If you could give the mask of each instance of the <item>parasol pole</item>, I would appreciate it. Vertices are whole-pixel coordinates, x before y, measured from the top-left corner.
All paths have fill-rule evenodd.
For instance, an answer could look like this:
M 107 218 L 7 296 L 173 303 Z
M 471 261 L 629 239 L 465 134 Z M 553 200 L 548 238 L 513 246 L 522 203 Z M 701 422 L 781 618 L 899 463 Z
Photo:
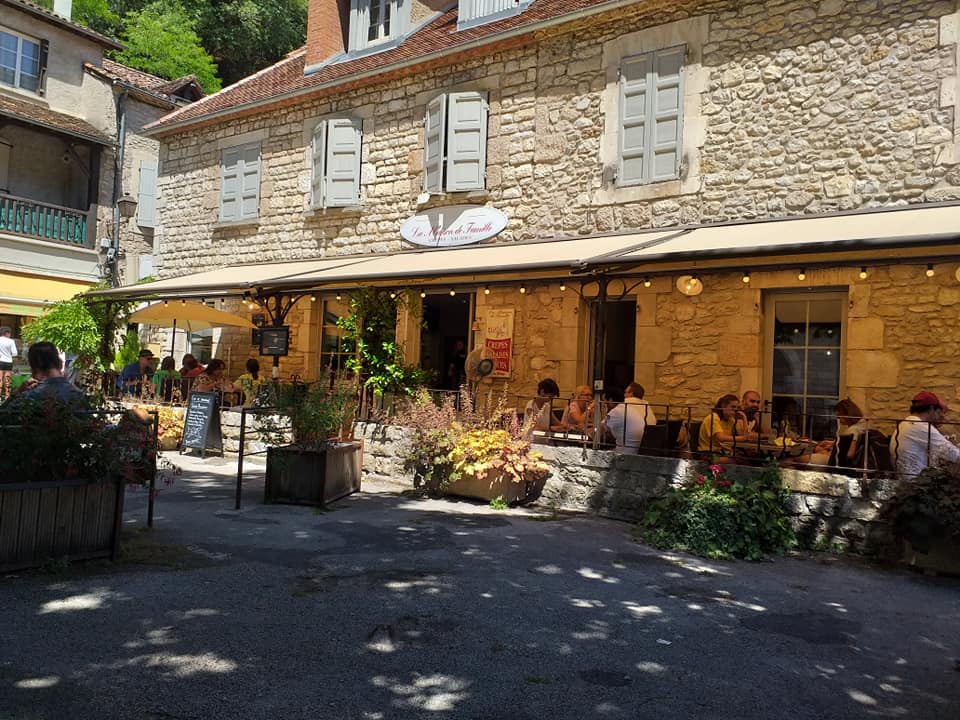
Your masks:
M 174 356 L 175 340 L 175 336 L 177 324 L 176 318 L 174 318 L 172 327 L 171 338 L 171 349 L 170 354 L 172 358 Z

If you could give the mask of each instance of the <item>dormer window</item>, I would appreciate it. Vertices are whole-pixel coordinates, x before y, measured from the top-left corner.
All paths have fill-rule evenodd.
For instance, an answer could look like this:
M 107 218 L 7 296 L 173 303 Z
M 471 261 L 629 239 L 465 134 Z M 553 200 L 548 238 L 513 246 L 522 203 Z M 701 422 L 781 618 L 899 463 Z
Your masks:
M 348 49 L 350 53 L 361 52 L 369 48 L 373 51 L 393 46 L 397 43 L 407 28 L 410 14 L 410 0 L 351 0 L 350 31 L 350 45 Z
M 43 56 L 45 43 L 7 30 L 0 30 L 0 83 L 12 87 L 35 93 L 42 94 L 42 72 L 45 64 Z
M 530 5 L 533 0 L 459 0 L 458 7 L 458 29 L 461 30 L 495 21 L 521 13 Z

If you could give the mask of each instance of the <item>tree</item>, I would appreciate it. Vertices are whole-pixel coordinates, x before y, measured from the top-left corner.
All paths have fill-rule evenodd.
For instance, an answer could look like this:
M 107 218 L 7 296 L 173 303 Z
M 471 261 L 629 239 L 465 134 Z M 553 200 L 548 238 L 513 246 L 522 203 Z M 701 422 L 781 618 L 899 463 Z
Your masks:
M 305 40 L 308 0 L 224 0 L 220 2 L 208 0 L 184 0 L 184 5 L 196 22 L 195 29 L 203 40 L 203 45 L 215 58 L 225 84 L 231 84 L 275 62 L 292 50 L 301 46 Z
M 101 339 L 100 331 L 95 320 L 91 314 L 87 303 L 80 295 L 72 299 L 56 303 L 48 309 L 42 315 L 22 327 L 22 338 L 30 344 L 40 341 L 51 342 L 64 353 L 76 355 L 78 365 L 83 367 L 103 369 L 98 353 Z
M 200 38 L 194 30 L 194 21 L 179 2 L 170 3 L 158 0 L 145 6 L 140 10 L 127 13 L 124 17 L 122 39 L 127 48 L 113 55 L 117 61 L 168 79 L 173 79 L 187 75 L 194 75 L 205 92 L 210 93 L 218 91 L 222 85 L 217 73 L 217 67 L 212 57 L 204 48 Z

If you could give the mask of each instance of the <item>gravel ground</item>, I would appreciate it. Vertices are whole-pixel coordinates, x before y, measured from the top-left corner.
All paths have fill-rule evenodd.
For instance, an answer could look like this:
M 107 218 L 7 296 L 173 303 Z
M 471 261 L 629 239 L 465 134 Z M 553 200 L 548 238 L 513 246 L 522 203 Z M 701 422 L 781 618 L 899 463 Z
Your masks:
M 146 499 L 142 492 L 128 491 L 125 557 L 118 565 L 100 562 L 5 576 L 0 582 L 0 720 L 300 719 L 463 718 L 471 720 L 622 718 L 758 718 L 812 720 L 885 717 L 950 720 L 960 716 L 960 583 L 824 557 L 787 558 L 765 563 L 717 562 L 659 552 L 635 542 L 626 523 L 524 510 L 496 511 L 478 503 L 426 500 L 404 495 L 400 486 L 377 482 L 325 512 L 297 506 L 262 506 L 262 469 L 252 467 L 245 480 L 244 510 L 233 511 L 233 466 L 228 460 L 183 458 L 184 474 L 159 496 L 155 529 L 144 531 Z

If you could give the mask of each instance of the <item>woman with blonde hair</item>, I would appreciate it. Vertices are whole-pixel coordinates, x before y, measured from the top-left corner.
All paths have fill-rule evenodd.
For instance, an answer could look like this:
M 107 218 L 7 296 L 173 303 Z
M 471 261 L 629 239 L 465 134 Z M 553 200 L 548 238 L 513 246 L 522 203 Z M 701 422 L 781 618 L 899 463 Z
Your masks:
M 576 388 L 574 397 L 565 409 L 561 423 L 567 430 L 586 432 L 592 424 L 595 405 L 592 392 L 589 386 L 581 385 Z

